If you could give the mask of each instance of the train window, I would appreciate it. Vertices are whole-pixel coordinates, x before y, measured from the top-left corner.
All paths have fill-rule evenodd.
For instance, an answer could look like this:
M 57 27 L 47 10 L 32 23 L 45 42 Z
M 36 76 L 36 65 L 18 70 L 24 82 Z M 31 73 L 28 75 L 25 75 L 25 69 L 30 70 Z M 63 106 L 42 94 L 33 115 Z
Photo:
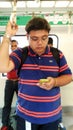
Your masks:
M 58 36 L 54 34 L 50 34 L 49 37 L 51 37 L 53 40 L 53 47 L 54 47 L 58 48 L 59 46 L 59 40 Z
M 26 35 L 20 35 L 22 36 L 18 35 L 13 37 L 12 38 L 12 39 L 16 39 L 18 41 L 19 45 L 19 47 L 23 47 L 29 45 Z M 53 38 L 53 46 L 57 48 L 58 48 L 59 44 L 59 40 L 57 35 L 53 34 L 51 34 L 48 36 Z

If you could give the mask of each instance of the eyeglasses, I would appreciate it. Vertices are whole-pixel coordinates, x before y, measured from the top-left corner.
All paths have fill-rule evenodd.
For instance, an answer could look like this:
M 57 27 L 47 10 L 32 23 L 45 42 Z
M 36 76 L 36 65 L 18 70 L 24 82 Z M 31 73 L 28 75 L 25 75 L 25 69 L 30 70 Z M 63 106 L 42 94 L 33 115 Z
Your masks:
M 48 35 L 45 35 L 40 38 L 35 36 L 31 36 L 29 37 L 32 41 L 37 42 L 40 40 L 43 42 L 47 41 L 48 37 Z

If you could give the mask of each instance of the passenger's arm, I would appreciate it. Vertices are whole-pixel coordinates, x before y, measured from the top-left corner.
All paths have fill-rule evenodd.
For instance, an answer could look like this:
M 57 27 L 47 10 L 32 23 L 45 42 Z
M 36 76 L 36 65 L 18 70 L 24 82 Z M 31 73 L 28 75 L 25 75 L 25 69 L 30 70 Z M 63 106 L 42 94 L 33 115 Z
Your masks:
M 56 78 L 55 79 L 55 86 L 60 86 L 61 87 L 65 85 L 66 85 L 72 81 L 72 75 L 70 74 L 66 74 L 68 75 L 63 75 Z
M 13 23 L 12 25 L 9 21 L 8 24 L 6 28 L 6 32 L 4 36 L 1 44 L 0 45 L 0 72 L 7 72 L 11 71 L 14 67 L 14 63 L 10 60 L 9 55 L 9 47 L 10 41 L 10 37 L 16 34 L 18 28 L 16 24 L 14 22 L 14 29 L 13 27 Z
M 55 87 L 61 87 L 66 85 L 72 81 L 72 75 L 68 74 L 67 75 L 63 75 L 56 78 L 51 77 L 47 77 L 47 82 L 42 82 L 41 84 L 40 81 L 37 85 L 46 90 L 49 90 Z

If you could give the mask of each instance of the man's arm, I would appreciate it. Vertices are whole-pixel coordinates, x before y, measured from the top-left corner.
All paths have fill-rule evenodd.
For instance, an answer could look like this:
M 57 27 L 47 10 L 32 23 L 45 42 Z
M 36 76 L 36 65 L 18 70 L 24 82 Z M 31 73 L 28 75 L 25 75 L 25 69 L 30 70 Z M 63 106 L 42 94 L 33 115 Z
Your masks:
M 72 75 L 68 74 L 67 75 L 63 75 L 56 78 L 55 79 L 55 86 L 60 86 L 61 87 L 65 85 L 66 85 L 72 81 Z
M 0 72 L 7 72 L 11 71 L 14 67 L 14 63 L 10 60 L 9 55 L 9 48 L 10 40 L 11 36 L 15 35 L 17 31 L 18 28 L 16 24 L 14 22 L 13 24 L 9 22 L 8 23 L 8 24 L 6 28 L 6 32 L 3 38 L 2 42 L 0 46 Z M 15 28 L 13 28 L 14 25 Z
M 72 81 L 72 75 L 69 74 L 63 75 L 56 78 L 51 77 L 47 77 L 47 83 L 45 79 L 45 83 L 43 79 L 43 81 L 42 84 L 39 80 L 39 83 L 37 85 L 46 90 L 49 90 L 55 87 L 61 87 L 65 85 L 66 85 Z

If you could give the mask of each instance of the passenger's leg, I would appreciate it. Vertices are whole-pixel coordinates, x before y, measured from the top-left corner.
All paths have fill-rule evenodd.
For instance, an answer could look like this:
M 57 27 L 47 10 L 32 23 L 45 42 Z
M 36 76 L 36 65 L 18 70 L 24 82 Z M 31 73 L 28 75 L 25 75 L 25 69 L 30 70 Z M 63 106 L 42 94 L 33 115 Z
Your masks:
M 5 88 L 4 101 L 4 106 L 2 112 L 2 123 L 4 126 L 8 126 L 10 113 L 11 111 L 11 105 L 13 97 L 14 92 L 13 88 L 13 84 L 12 81 L 7 80 L 6 83 Z

